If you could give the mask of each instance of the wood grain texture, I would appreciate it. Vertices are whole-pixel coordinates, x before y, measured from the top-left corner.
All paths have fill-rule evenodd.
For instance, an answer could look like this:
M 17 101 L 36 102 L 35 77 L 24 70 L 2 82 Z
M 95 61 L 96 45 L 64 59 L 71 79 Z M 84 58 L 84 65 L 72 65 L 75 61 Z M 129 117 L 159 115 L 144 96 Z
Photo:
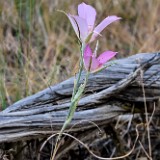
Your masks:
M 140 53 L 126 58 L 112 61 L 108 63 L 109 67 L 99 73 L 91 74 L 83 96 L 79 103 L 73 119 L 71 123 L 67 128 L 74 132 L 94 127 L 90 121 L 92 121 L 99 125 L 104 125 L 110 122 L 115 117 L 130 112 L 133 103 L 144 103 L 144 96 L 142 90 L 142 83 L 145 88 L 145 99 L 148 104 L 159 100 L 160 96 L 160 53 Z M 47 136 L 60 130 L 64 122 L 68 112 L 73 87 L 74 77 L 71 78 L 54 86 L 51 86 L 31 96 L 25 98 L 15 103 L 0 113 L 0 142 L 10 142 L 44 136 Z M 82 83 L 86 72 L 83 72 L 80 83 Z

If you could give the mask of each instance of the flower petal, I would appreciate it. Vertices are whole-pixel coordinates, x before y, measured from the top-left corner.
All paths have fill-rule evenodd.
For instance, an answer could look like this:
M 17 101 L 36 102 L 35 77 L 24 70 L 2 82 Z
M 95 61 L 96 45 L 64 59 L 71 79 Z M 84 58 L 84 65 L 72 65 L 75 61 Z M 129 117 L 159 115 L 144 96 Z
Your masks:
M 88 31 L 87 22 L 82 18 L 81 17 L 68 14 L 67 15 L 74 29 L 76 34 L 81 41 L 85 41 L 86 37 L 87 39 Z
M 100 32 L 106 27 L 113 22 L 121 19 L 122 18 L 112 15 L 114 16 L 109 16 L 104 19 L 97 27 L 96 26 L 93 32 L 95 33 L 93 33 L 91 41 L 93 41 L 99 34 L 100 36 Z
M 100 67 L 101 65 L 97 59 L 95 57 L 91 56 L 86 56 L 82 57 L 84 58 L 84 65 L 87 71 L 88 70 L 90 69 L 90 71 L 93 71 Z M 91 62 L 91 66 L 90 64 Z M 89 67 L 90 67 L 90 68 L 89 69 Z
M 116 52 L 110 51 L 106 51 L 104 52 L 97 58 L 100 64 L 104 64 L 105 63 L 112 58 L 118 53 Z
M 84 52 L 84 57 L 88 56 L 92 56 L 92 51 L 89 45 L 86 45 Z
M 78 15 L 82 18 L 83 18 L 87 21 L 88 27 L 89 30 L 92 31 L 95 23 L 96 14 L 96 10 L 91 6 L 86 4 L 84 2 L 78 5 Z
M 80 36 L 81 41 L 83 41 L 83 43 L 86 39 L 88 35 L 88 28 L 86 20 L 78 16 L 72 16 L 74 20 L 77 25 L 78 29 L 78 38 Z
M 73 15 L 67 14 L 66 14 L 70 21 L 75 32 L 78 37 L 79 37 L 78 27 L 75 21 L 72 16 Z

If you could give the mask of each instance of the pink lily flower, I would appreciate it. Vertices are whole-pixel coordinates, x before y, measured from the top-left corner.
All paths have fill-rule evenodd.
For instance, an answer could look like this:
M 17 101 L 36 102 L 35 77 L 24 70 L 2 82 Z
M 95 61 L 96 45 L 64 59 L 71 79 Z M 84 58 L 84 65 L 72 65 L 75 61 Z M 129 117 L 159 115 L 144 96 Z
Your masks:
M 118 20 L 121 19 L 121 18 L 114 15 L 106 17 L 100 24 L 95 27 L 96 11 L 92 6 L 88 5 L 83 2 L 84 3 L 79 4 L 78 7 L 78 15 L 74 15 L 68 14 L 67 15 L 74 29 L 76 34 L 81 42 L 88 43 L 94 41 L 100 34 L 103 29 L 113 22 Z
M 101 54 L 97 59 L 96 56 L 96 55 L 92 53 L 92 51 L 89 45 L 86 45 L 86 48 L 85 48 L 83 57 L 84 65 L 86 69 L 87 70 L 92 72 L 97 71 L 103 68 L 103 65 L 109 60 L 114 57 L 117 53 L 117 52 L 110 51 L 106 51 Z

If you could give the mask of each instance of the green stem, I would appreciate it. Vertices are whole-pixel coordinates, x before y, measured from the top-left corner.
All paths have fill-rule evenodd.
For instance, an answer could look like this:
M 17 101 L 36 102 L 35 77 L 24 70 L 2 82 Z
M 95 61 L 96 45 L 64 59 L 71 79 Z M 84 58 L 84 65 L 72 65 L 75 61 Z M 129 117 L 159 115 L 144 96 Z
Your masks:
M 78 89 L 80 79 L 82 74 L 83 68 L 83 58 L 84 50 L 86 45 L 82 43 L 81 50 L 80 62 L 79 67 L 79 71 L 78 75 L 77 80 L 75 79 L 74 89 L 73 90 L 72 99 L 73 99 Z
M 53 154 L 52 153 L 52 157 L 51 160 L 54 160 L 55 156 L 60 145 L 60 142 L 59 144 L 62 135 L 67 126 L 69 125 L 74 115 L 76 108 L 81 97 L 83 93 L 87 83 L 89 75 L 90 72 L 88 70 L 86 75 L 85 78 L 84 83 L 79 86 L 79 82 L 82 74 L 83 68 L 83 57 L 85 46 L 86 45 L 82 44 L 81 51 L 80 65 L 78 77 L 76 81 L 75 82 L 75 83 L 72 96 L 71 101 L 71 103 L 68 114 L 65 121 L 57 138 Z

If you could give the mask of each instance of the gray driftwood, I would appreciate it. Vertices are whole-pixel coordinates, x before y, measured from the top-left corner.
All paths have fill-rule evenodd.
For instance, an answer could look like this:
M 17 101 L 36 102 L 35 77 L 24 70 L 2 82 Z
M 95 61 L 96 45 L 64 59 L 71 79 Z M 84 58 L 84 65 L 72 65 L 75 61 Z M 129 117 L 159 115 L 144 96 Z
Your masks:
M 131 112 L 133 104 L 139 103 L 144 104 L 144 93 L 141 88 L 145 87 L 145 102 L 150 103 L 158 101 L 160 97 L 160 53 L 140 53 L 126 58 L 113 61 L 107 63 L 108 68 L 98 73 L 90 75 L 88 83 L 83 96 L 79 103 L 73 119 L 68 128 L 73 132 L 85 130 L 95 126 L 90 122 L 92 121 L 99 125 L 104 125 L 117 116 Z M 48 88 L 33 95 L 23 99 L 15 103 L 0 113 L 0 142 L 11 142 L 21 140 L 27 138 L 31 138 L 45 136 L 58 132 L 61 128 L 65 120 L 70 104 L 70 100 L 72 92 L 74 77 L 53 86 L 48 87 Z M 85 72 L 83 72 L 83 76 L 81 79 L 81 84 L 83 81 Z M 155 109 L 159 110 L 157 105 Z M 143 110 L 142 106 L 139 111 Z

